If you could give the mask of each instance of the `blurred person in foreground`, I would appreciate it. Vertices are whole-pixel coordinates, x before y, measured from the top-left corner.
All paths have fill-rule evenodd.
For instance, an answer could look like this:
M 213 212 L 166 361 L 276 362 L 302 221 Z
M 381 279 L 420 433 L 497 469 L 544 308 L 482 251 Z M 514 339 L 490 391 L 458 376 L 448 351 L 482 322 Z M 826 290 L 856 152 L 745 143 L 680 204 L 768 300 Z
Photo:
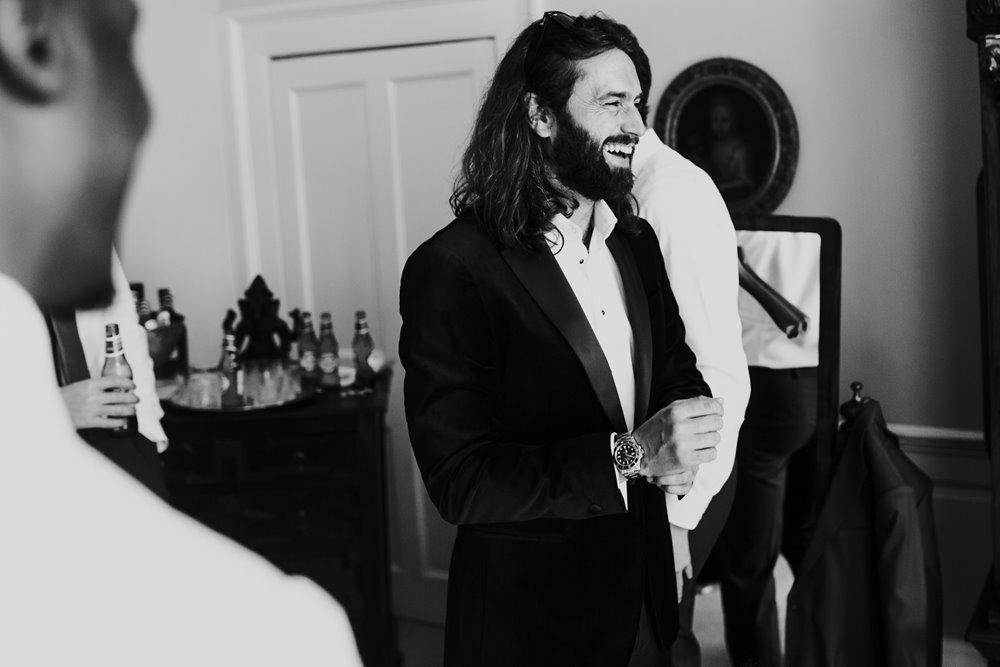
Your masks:
M 664 493 L 688 493 L 699 465 L 714 459 L 723 410 L 696 370 L 652 228 L 633 211 L 631 157 L 644 127 L 639 110 L 644 100 L 631 53 L 638 46 L 629 28 L 600 15 L 577 18 L 549 11 L 520 34 L 501 61 L 480 109 L 451 202 L 457 218 L 412 253 L 402 274 L 400 357 L 405 368 L 404 400 L 412 446 L 430 497 L 446 520 L 459 525 L 450 568 L 445 643 L 445 665 L 640 667 L 666 664 L 677 629 L 677 594 Z
M 106 303 L 111 295 L 111 254 L 120 208 L 136 148 L 148 124 L 148 107 L 130 55 L 137 13 L 130 0 L 0 0 L 0 265 L 0 356 L 6 379 L 0 386 L 0 519 L 5 535 L 0 571 L 0 665 L 361 665 L 345 612 L 312 582 L 283 575 L 267 562 L 173 510 L 78 438 L 57 387 L 45 322 L 38 309 L 90 308 Z

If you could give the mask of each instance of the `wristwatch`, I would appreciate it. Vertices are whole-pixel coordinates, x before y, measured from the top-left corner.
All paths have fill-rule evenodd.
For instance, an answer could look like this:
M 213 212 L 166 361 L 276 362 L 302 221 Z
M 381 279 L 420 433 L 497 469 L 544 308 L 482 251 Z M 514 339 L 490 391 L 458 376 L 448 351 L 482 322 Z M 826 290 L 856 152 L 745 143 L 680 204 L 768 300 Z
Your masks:
M 640 466 L 644 453 L 642 448 L 636 441 L 631 433 L 615 434 L 613 453 L 614 464 L 623 477 L 627 480 L 635 479 L 640 473 Z

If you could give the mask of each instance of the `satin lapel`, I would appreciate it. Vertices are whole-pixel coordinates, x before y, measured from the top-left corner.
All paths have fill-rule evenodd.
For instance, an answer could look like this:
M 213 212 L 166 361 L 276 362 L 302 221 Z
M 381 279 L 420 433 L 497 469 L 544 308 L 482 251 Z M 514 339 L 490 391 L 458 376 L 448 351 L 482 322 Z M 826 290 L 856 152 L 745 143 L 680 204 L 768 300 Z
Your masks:
M 634 425 L 637 427 L 646 421 L 651 389 L 652 349 L 652 340 L 650 318 L 645 291 L 631 250 L 621 237 L 621 233 L 616 230 L 607 240 L 607 245 L 618 266 L 624 288 L 627 313 L 633 332 L 634 347 L 633 364 L 636 388 Z
M 595 393 L 616 432 L 625 432 L 626 424 L 618 394 L 608 362 L 573 291 L 551 253 L 535 253 L 520 249 L 505 249 L 500 253 L 535 301 L 564 337 L 582 363 Z

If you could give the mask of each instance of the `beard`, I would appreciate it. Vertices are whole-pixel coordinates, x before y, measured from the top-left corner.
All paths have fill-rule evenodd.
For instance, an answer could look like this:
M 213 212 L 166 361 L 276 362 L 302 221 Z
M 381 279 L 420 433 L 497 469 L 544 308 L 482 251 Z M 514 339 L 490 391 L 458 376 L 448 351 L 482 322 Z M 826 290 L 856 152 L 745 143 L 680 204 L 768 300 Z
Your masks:
M 557 114 L 558 130 L 551 144 L 551 158 L 555 173 L 561 183 L 575 192 L 591 200 L 620 200 L 631 192 L 635 177 L 630 168 L 611 167 L 604 158 L 603 146 L 591 137 L 584 128 L 577 124 L 565 110 Z M 635 144 L 635 139 L 624 135 L 611 137 L 606 141 L 627 144 Z

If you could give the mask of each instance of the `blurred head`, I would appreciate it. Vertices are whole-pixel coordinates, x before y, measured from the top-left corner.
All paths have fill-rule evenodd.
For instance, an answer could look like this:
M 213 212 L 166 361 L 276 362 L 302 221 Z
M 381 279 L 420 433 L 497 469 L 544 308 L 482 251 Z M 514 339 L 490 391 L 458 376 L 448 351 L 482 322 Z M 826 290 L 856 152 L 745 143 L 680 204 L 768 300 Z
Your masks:
M 138 13 L 130 0 L 0 0 L 0 149 L 4 157 L 0 164 L 0 271 L 18 279 L 44 308 L 85 308 L 105 302 L 113 293 L 110 276 L 111 249 L 135 154 L 149 121 L 149 109 L 132 60 L 132 37 Z
M 578 198 L 606 199 L 621 216 L 631 210 L 629 165 L 631 148 L 644 128 L 640 111 L 646 97 L 638 73 L 641 68 L 648 75 L 648 62 L 630 29 L 604 16 L 572 17 L 550 12 L 542 19 L 531 24 L 517 37 L 501 61 L 482 102 L 451 201 L 456 216 L 473 208 L 502 245 L 545 248 L 543 236 L 554 213 L 571 211 Z

